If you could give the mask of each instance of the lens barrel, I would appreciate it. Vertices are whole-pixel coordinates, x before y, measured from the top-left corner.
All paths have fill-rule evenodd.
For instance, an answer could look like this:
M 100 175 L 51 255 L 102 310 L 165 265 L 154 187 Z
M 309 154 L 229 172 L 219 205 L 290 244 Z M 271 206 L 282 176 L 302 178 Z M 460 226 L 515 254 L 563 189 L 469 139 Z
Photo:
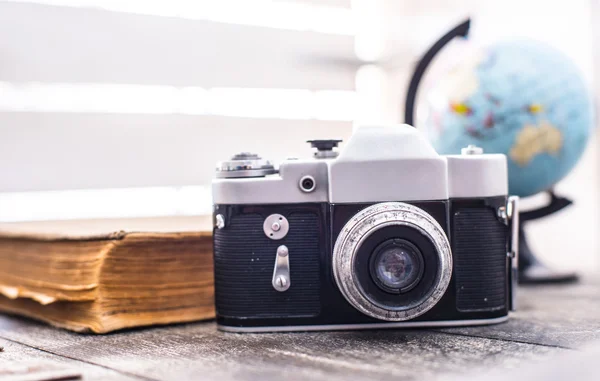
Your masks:
M 377 319 L 389 321 L 402 321 L 412 319 L 425 313 L 438 303 L 448 287 L 452 273 L 452 257 L 450 245 L 443 229 L 433 217 L 423 210 L 413 205 L 399 202 L 386 202 L 373 205 L 362 210 L 348 220 L 335 241 L 332 259 L 335 280 L 343 296 L 351 305 L 364 314 Z

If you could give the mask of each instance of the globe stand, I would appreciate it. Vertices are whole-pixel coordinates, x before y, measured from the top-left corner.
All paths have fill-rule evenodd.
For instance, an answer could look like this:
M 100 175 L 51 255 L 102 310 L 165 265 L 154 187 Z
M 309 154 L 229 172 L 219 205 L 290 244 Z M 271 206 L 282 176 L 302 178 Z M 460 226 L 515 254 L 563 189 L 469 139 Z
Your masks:
M 555 213 L 574 203 L 566 198 L 558 196 L 551 190 L 546 192 L 550 195 L 550 204 L 535 210 L 519 213 L 520 222 L 519 231 L 519 284 L 526 284 L 572 283 L 578 281 L 578 276 L 575 272 L 561 271 L 550 268 L 541 262 L 531 250 L 528 244 L 524 227 L 528 221 L 539 219 Z

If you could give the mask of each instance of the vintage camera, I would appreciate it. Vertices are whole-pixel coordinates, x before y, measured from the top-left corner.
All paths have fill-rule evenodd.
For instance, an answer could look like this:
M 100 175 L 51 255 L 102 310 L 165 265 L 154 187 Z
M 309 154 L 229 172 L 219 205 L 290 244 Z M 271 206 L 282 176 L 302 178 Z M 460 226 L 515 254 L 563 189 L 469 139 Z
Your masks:
M 459 155 L 439 156 L 417 129 L 407 125 L 359 127 L 338 156 L 336 149 L 339 140 L 321 140 L 309 141 L 317 150 L 313 159 L 286 159 L 277 167 L 254 154 L 243 153 L 219 164 L 213 184 L 215 300 L 219 328 L 227 331 L 244 332 L 473 325 L 498 323 L 506 320 L 514 304 L 517 262 L 518 199 L 507 196 L 507 158 L 500 154 L 484 154 L 480 148 L 469 146 Z

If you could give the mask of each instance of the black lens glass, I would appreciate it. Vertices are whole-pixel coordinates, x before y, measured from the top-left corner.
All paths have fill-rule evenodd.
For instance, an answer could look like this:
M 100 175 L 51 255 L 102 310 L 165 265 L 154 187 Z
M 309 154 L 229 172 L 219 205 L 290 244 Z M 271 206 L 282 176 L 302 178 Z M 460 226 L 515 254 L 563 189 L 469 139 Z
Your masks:
M 394 293 L 400 293 L 408 291 L 417 285 L 424 272 L 423 257 L 419 249 L 409 241 L 401 239 L 389 239 L 376 247 L 371 258 L 370 265 L 371 275 L 376 284 L 384 291 Z

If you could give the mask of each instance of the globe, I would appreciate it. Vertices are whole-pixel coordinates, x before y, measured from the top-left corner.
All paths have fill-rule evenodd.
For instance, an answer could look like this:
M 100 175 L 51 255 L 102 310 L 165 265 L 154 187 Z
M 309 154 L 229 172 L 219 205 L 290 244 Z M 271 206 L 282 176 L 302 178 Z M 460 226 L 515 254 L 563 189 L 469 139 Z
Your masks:
M 549 46 L 534 41 L 521 40 L 497 43 L 485 49 L 472 50 L 468 55 L 435 83 L 425 95 L 424 112 L 421 107 L 418 113 L 426 115 L 418 126 L 423 128 L 440 154 L 459 154 L 462 147 L 472 144 L 483 148 L 485 153 L 502 153 L 508 155 L 509 193 L 525 197 L 550 188 L 570 172 L 582 155 L 593 126 L 593 104 L 583 79 L 575 66 L 564 54 Z

